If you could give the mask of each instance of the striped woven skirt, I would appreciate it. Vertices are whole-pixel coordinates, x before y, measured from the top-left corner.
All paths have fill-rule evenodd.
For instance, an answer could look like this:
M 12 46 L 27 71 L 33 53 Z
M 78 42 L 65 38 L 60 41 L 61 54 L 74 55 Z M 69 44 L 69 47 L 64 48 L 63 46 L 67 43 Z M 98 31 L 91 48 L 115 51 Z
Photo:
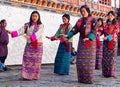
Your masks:
M 90 48 L 85 48 L 84 44 L 83 39 L 79 39 L 78 50 L 76 62 L 77 72 L 78 78 L 78 82 L 82 83 L 86 83 L 89 84 L 93 83 L 94 77 L 95 64 L 96 50 L 96 41 L 92 41 L 92 47 Z
M 102 66 L 102 75 L 106 77 L 115 77 L 116 75 L 116 64 L 117 50 L 117 42 L 114 42 L 114 49 L 113 50 L 109 50 L 107 46 L 108 46 L 108 42 L 106 41 L 104 41 L 103 46 L 103 53 Z
M 103 52 L 103 41 L 100 41 L 100 46 L 97 50 L 96 48 L 96 58 L 95 69 L 101 69 L 102 68 L 102 64 Z
M 66 52 L 66 45 L 64 43 L 60 43 L 58 49 L 55 60 L 54 67 L 54 73 L 62 75 L 68 75 L 70 70 L 70 63 L 71 51 L 71 47 L 72 43 L 70 41 L 69 48 L 69 52 Z
M 38 80 L 40 75 L 38 74 L 40 74 L 41 66 L 42 57 L 43 51 L 43 44 L 42 43 L 38 43 L 38 48 L 36 49 L 31 46 L 31 44 L 28 44 L 26 45 L 23 57 L 22 68 L 22 77 L 23 79 L 32 80 Z

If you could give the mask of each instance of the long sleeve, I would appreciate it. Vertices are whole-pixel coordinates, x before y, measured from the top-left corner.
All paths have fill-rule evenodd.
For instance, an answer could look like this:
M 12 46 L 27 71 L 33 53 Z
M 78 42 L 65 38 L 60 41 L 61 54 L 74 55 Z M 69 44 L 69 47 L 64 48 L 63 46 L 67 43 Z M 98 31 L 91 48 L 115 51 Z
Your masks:
M 66 25 L 61 24 L 55 35 L 56 38 L 60 38 L 60 34 L 68 34 L 72 29 L 72 25 L 70 23 L 67 28 L 64 28 Z M 66 30 L 65 31 L 65 29 L 66 29 Z
M 57 38 L 61 37 L 60 36 L 60 26 L 54 36 Z
M 55 35 L 51 37 L 52 42 L 54 40 L 55 40 L 59 39 L 61 43 L 62 42 L 67 41 L 72 42 L 72 37 L 71 39 L 67 38 L 63 38 L 63 37 L 59 35 L 61 34 L 66 34 L 67 36 L 68 32 L 70 32 L 72 29 L 72 25 L 70 24 L 61 24 Z
M 72 25 L 70 24 L 68 27 L 68 31 L 67 36 L 69 33 L 72 29 Z M 70 38 L 65 38 L 65 40 L 69 40 L 71 42 L 74 40 L 72 38 L 68 39 Z
M 16 31 L 12 31 L 12 37 L 16 37 L 22 35 L 26 34 L 25 33 L 25 25 L 23 26 L 19 29 Z
M 0 44 L 8 45 L 7 44 L 9 43 L 9 39 L 8 34 L 5 30 L 5 29 L 1 27 L 0 30 Z
M 78 20 L 75 25 L 71 30 L 72 31 L 68 32 L 67 38 L 69 38 L 74 37 L 72 36 L 78 33 L 78 26 L 80 29 L 80 25 L 82 25 L 78 23 L 83 23 L 78 21 L 80 20 Z
M 117 22 L 115 25 L 115 29 L 113 30 L 112 35 L 114 34 L 118 35 L 119 31 L 119 24 Z
M 67 34 L 72 30 L 72 26 L 71 23 L 68 27 L 68 33 Z
M 111 34 L 113 39 L 116 39 L 118 37 L 119 29 L 119 24 L 117 23 L 113 26 L 115 27 L 112 33 Z
M 107 24 L 104 31 L 104 34 L 107 38 L 107 40 L 113 40 L 111 39 L 116 40 L 117 39 L 119 31 L 119 25 L 120 24 L 116 23 L 112 25 L 111 26 L 110 28 Z
M 0 26 L 0 42 L 1 44 L 5 41 L 2 40 L 2 31 Z
M 4 34 L 2 39 L 3 43 L 1 44 L 7 45 L 9 42 L 9 37 L 7 32 L 4 33 L 6 34 Z

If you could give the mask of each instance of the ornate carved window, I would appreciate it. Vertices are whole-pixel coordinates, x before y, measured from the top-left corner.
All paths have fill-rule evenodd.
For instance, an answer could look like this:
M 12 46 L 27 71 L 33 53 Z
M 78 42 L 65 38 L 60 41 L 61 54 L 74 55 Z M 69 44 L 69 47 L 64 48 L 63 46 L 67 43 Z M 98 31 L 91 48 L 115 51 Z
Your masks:
M 106 5 L 110 5 L 111 7 L 111 0 L 99 0 L 99 3 Z

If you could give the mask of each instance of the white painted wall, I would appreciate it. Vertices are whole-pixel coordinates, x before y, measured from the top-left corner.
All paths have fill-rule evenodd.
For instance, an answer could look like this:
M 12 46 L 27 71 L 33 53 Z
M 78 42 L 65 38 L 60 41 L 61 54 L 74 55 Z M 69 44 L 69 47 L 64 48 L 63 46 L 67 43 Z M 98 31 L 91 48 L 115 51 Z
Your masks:
M 44 37 L 46 36 L 50 36 L 54 35 L 57 30 L 59 26 L 62 22 L 62 15 L 64 14 L 59 14 L 43 11 L 39 11 L 40 15 L 41 15 L 41 19 L 44 25 L 44 30 L 45 28 L 43 35 L 44 52 L 43 53 L 42 63 L 54 63 L 54 59 L 56 54 L 59 42 L 60 41 L 56 41 L 52 42 Z M 24 25 L 24 23 L 28 22 L 29 20 L 30 15 L 33 10 L 33 9 L 22 8 L 18 7 L 9 6 L 0 4 L 0 20 L 2 19 L 6 19 L 8 23 L 7 28 L 7 29 L 12 30 L 16 30 L 20 28 L 20 27 Z M 22 36 L 15 38 L 11 38 L 11 35 L 10 37 L 9 35 L 10 41 L 8 46 L 9 50 L 8 56 L 6 61 L 6 65 L 10 65 L 21 64 L 22 62 L 22 58 L 25 45 L 26 41 L 24 37 Z M 71 21 L 69 22 L 73 25 L 75 24 L 78 18 L 79 17 L 75 17 L 71 16 Z M 74 47 L 77 48 L 78 38 L 77 40 L 78 36 L 79 35 L 74 36 Z

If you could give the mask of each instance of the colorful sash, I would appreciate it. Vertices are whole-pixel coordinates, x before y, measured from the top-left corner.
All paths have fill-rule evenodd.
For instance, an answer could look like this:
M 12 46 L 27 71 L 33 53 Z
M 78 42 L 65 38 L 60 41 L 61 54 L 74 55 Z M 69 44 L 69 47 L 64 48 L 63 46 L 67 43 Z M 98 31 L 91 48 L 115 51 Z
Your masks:
M 91 16 L 87 18 L 85 31 L 85 36 L 87 36 L 90 32 L 92 28 L 92 27 L 91 23 L 92 25 L 91 21 L 93 20 L 93 17 Z
M 90 40 L 86 40 L 84 43 L 85 48 L 91 48 L 92 44 L 92 41 Z
M 93 20 L 93 17 L 91 16 L 89 16 L 86 21 L 85 30 L 85 36 L 89 36 L 88 35 L 90 32 L 92 28 L 92 27 L 91 23 L 92 25 L 91 21 Z M 76 25 L 78 30 L 79 28 L 80 30 L 81 25 L 83 21 L 82 19 L 83 18 L 79 19 Z
M 86 21 L 86 23 L 84 27 L 85 27 L 85 37 L 88 37 L 94 38 L 94 35 L 93 34 L 89 35 L 89 34 L 92 29 L 92 22 L 90 22 L 94 19 L 93 18 L 92 16 L 89 16 Z M 92 41 L 90 40 L 86 40 L 84 43 L 85 48 L 91 48 L 92 44 Z M 79 19 L 76 25 L 77 29 L 79 29 L 81 28 L 81 25 L 83 21 L 82 19 L 83 18 Z M 79 31 L 80 30 L 78 30 L 78 31 Z M 91 36 L 92 36 L 93 37 L 91 37 Z
M 33 48 L 36 49 L 38 48 L 38 40 L 33 41 L 31 43 Z M 40 26 L 41 25 L 38 25 L 34 24 L 34 28 L 33 33 L 34 35 L 38 30 Z M 31 23 L 25 23 L 24 27 L 25 31 L 26 34 L 28 29 L 28 28 L 30 24 Z
M 114 48 L 114 38 L 108 42 L 108 48 L 109 50 L 113 50 Z M 109 27 L 108 34 L 112 34 L 112 33 L 114 30 L 115 26 L 111 24 Z
M 112 33 L 114 30 L 115 26 L 111 24 L 109 27 L 109 32 L 107 33 L 111 34 L 112 34 Z
M 114 41 L 112 40 L 108 42 L 108 48 L 109 50 L 113 50 L 114 48 Z
M 62 29 L 64 29 L 64 34 L 67 34 L 69 30 L 68 29 L 68 28 L 70 24 L 70 23 L 66 24 L 61 24 L 60 27 Z M 69 48 L 70 42 L 69 41 L 65 41 L 64 39 L 64 42 L 66 46 L 66 52 L 69 52 L 70 50 L 70 46 Z M 63 37 L 61 37 L 60 40 L 60 42 L 64 43 L 63 42 Z

